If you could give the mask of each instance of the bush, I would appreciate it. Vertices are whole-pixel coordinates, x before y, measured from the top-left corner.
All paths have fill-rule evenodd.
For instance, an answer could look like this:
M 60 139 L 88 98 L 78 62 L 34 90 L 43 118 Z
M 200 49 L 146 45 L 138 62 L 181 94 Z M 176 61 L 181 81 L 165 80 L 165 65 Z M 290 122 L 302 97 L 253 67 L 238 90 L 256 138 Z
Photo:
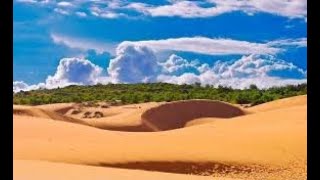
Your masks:
M 112 105 L 116 105 L 137 103 L 154 101 L 158 102 L 165 101 L 171 101 L 193 99 L 208 99 L 224 101 L 232 103 L 247 104 L 259 104 L 277 99 L 299 95 L 307 94 L 307 84 L 303 84 L 295 86 L 275 87 L 263 90 L 258 89 L 256 85 L 252 85 L 247 89 L 241 90 L 228 87 L 220 86 L 216 88 L 212 86 L 200 86 L 200 84 L 188 85 L 179 85 L 163 83 L 149 83 L 145 84 L 113 84 L 89 86 L 77 86 L 75 85 L 57 89 L 43 90 L 36 90 L 25 92 L 18 92 L 13 94 L 13 104 L 35 105 L 52 103 L 71 102 L 83 103 L 84 102 L 90 102 L 92 107 L 98 105 L 94 101 L 101 101 L 108 102 Z

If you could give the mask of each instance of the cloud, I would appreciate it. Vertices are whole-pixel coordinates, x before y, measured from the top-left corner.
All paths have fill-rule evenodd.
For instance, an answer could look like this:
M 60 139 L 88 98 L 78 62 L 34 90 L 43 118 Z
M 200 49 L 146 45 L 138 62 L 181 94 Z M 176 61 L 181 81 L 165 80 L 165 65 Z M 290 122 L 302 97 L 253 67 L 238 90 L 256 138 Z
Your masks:
M 299 84 L 307 82 L 307 75 L 306 71 L 289 62 L 279 59 L 272 55 L 261 55 L 257 54 L 243 55 L 240 59 L 228 61 L 218 61 L 212 66 L 203 62 L 202 64 L 195 60 L 191 61 L 174 54 L 170 55 L 167 60 L 159 61 L 151 48 L 137 44 L 127 43 L 121 43 L 116 50 L 116 56 L 111 60 L 107 69 L 109 75 L 102 75 L 103 69 L 84 58 L 65 58 L 61 59 L 56 71 L 52 76 L 48 76 L 45 82 L 35 85 L 30 86 L 20 81 L 14 81 L 14 91 L 35 89 L 40 88 L 46 88 L 48 89 L 76 84 L 77 85 L 91 85 L 99 83 L 105 84 L 110 82 L 115 83 L 136 83 L 159 82 L 164 82 L 178 84 L 191 84 L 198 82 L 204 85 L 209 84 L 216 86 L 221 85 L 241 89 L 249 87 L 251 84 L 255 84 L 260 88 L 266 88 L 291 84 Z
M 164 82 L 174 84 L 193 84 L 201 81 L 199 76 L 192 73 L 185 73 L 179 76 L 173 75 L 174 76 L 166 75 L 159 75 L 157 79 L 158 82 Z
M 45 84 L 44 83 L 40 83 L 36 85 L 29 85 L 26 83 L 22 81 L 13 81 L 13 92 L 27 91 L 34 90 L 41 88 L 45 88 Z
M 278 15 L 287 17 L 292 18 L 305 18 L 307 15 L 307 0 L 295 0 L 291 1 L 275 0 L 269 0 L 251 1 L 247 0 L 242 4 L 239 5 L 239 9 L 250 10 L 248 11 L 259 12 L 263 12 Z M 231 3 L 235 2 L 237 0 L 232 0 Z M 217 0 L 220 1 L 221 3 L 221 0 Z M 248 8 L 245 7 L 248 6 Z
M 307 0 L 282 1 L 284 0 L 258 0 L 260 1 L 244 0 L 241 1 L 237 0 L 215 0 L 197 1 L 177 0 L 175 1 L 171 1 L 171 3 L 166 5 L 160 5 L 156 6 L 148 4 L 142 3 L 131 3 L 126 6 L 127 8 L 131 8 L 146 15 L 155 16 L 153 17 L 162 16 L 172 17 L 175 16 L 185 18 L 197 18 L 210 17 L 217 16 L 222 14 L 227 13 L 238 11 L 242 11 L 251 16 L 258 12 L 262 12 L 282 16 L 292 18 L 305 18 L 307 15 Z M 205 3 L 205 7 L 201 6 Z
M 281 86 L 289 84 L 300 84 L 306 82 L 306 71 L 286 61 L 278 59 L 271 55 L 262 55 L 254 54 L 246 55 L 239 59 L 225 62 L 223 61 L 218 61 L 211 67 L 205 63 L 202 64 L 196 61 L 189 61 L 179 56 L 172 54 L 167 60 L 160 62 L 157 60 L 152 50 L 144 46 L 135 44 L 125 43 L 120 45 L 117 50 L 117 54 L 116 58 L 111 60 L 108 71 L 111 79 L 116 80 L 115 82 L 119 83 L 123 82 L 128 83 L 151 82 L 164 82 L 178 84 L 192 84 L 196 82 L 203 84 L 219 85 L 228 86 L 241 89 L 249 87 L 251 84 L 255 84 L 260 88 L 268 88 L 274 86 Z
M 174 54 L 173 54 L 169 56 L 169 58 L 164 62 L 160 62 L 159 65 L 161 65 L 164 73 L 182 73 L 190 71 L 197 71 L 198 66 L 199 62 L 194 60 L 189 62 L 188 60 L 184 59 L 181 57 Z
M 109 19 L 113 19 L 117 18 L 121 16 L 123 16 L 123 14 L 120 14 L 112 12 L 105 12 L 98 15 L 99 16 L 103 18 Z
M 72 3 L 64 1 L 60 1 L 62 2 L 58 2 L 57 5 L 63 7 L 71 7 L 74 5 Z
M 114 18 L 136 16 L 129 12 L 135 11 L 143 15 L 153 17 L 170 17 L 193 18 L 202 18 L 218 16 L 222 14 L 234 12 L 243 12 L 252 17 L 255 13 L 260 13 L 260 12 L 291 18 L 300 18 L 306 21 L 307 13 L 307 0 L 293 0 L 289 1 L 279 0 L 261 0 L 257 1 L 253 0 L 206 0 L 202 1 L 196 0 L 174 0 L 166 1 L 164 0 L 162 4 L 155 5 L 146 3 L 134 2 L 127 0 L 99 0 L 85 1 L 75 0 L 67 2 L 65 1 L 54 3 L 47 0 L 43 1 L 35 0 L 16 0 L 21 3 L 44 4 L 53 4 L 54 7 L 70 7 L 70 5 L 76 6 L 79 9 L 89 7 L 85 10 L 91 11 L 92 15 L 103 18 Z
M 102 75 L 102 68 L 92 63 L 87 59 L 72 57 L 74 58 L 65 58 L 61 59 L 57 68 L 55 74 L 48 76 L 45 82 L 33 85 L 29 85 L 21 81 L 17 81 L 13 82 L 13 89 L 15 93 L 21 90 L 27 91 L 30 90 L 42 88 L 50 89 L 60 87 L 64 87 L 70 85 L 93 85 L 99 83 L 106 83 L 110 82 L 110 78 Z
M 163 82 L 179 84 L 192 84 L 196 82 L 203 84 L 210 84 L 216 86 L 220 85 L 225 86 L 242 89 L 248 87 L 252 84 L 256 84 L 260 88 L 267 88 L 275 86 L 281 86 L 289 84 L 299 84 L 307 82 L 306 75 L 306 71 L 292 64 L 282 60 L 279 60 L 272 56 L 252 55 L 247 56 L 243 56 L 242 58 L 235 61 L 230 61 L 224 62 L 220 61 L 216 62 L 212 68 L 208 68 L 208 65 L 204 65 L 207 67 L 203 70 L 203 65 L 198 68 L 200 73 L 198 76 L 194 73 L 185 73 L 179 76 L 163 75 L 158 75 L 158 81 Z
M 87 14 L 84 12 L 76 12 L 76 15 L 80 17 L 87 17 Z
M 261 43 L 238 40 L 234 39 L 222 38 L 211 38 L 198 36 L 192 37 L 184 37 L 164 39 L 153 40 L 133 41 L 124 41 L 118 44 L 114 42 L 104 42 L 85 38 L 59 34 L 55 33 L 50 34 L 52 40 L 56 44 L 64 45 L 70 48 L 78 49 L 82 51 L 94 50 L 100 54 L 104 52 L 108 52 L 112 55 L 115 55 L 116 47 L 129 44 L 133 45 L 144 46 L 151 48 L 157 55 L 160 53 L 171 53 L 172 51 L 183 52 L 189 52 L 198 54 L 211 55 L 247 55 L 251 54 L 272 55 L 276 55 L 277 53 L 284 52 L 289 47 L 293 47 L 298 48 L 307 46 L 307 37 L 292 39 L 279 39 L 265 42 Z
M 97 17 L 99 17 L 107 19 L 113 19 L 126 16 L 126 15 L 122 13 L 118 13 L 113 10 L 109 8 L 101 8 L 98 6 L 94 6 L 90 8 L 90 10 L 91 14 Z
M 211 55 L 234 55 L 241 54 L 239 55 L 250 54 L 275 54 L 281 51 L 281 49 L 270 46 L 266 44 L 243 41 L 228 39 L 213 39 L 205 37 L 184 37 L 180 38 L 174 38 L 159 40 L 135 41 L 125 41 L 120 44 L 131 44 L 143 46 L 147 46 L 151 48 L 155 51 L 180 51 Z
M 60 14 L 64 15 L 68 15 L 71 13 L 66 10 L 59 8 L 55 8 L 54 11 Z
M 305 47 L 307 47 L 307 38 L 299 38 L 295 39 L 282 39 L 271 41 L 267 43 L 268 45 L 276 47 L 287 46 Z
M 108 72 L 111 78 L 116 82 L 132 83 L 147 82 L 153 82 L 156 77 L 159 71 L 159 67 L 157 59 L 153 51 L 149 48 L 145 46 L 142 46 L 130 44 L 125 44 L 125 43 L 118 46 L 116 50 L 116 57 L 110 60 L 110 63 L 108 68 Z
M 56 72 L 53 76 L 48 76 L 47 80 L 46 81 L 46 86 L 52 88 L 60 86 L 66 86 L 72 84 L 89 85 L 97 83 L 97 79 L 101 76 L 102 68 L 98 67 L 100 66 L 95 65 L 88 60 L 79 58 L 65 58 L 61 59 Z
M 27 3 L 32 3 L 30 4 L 34 3 L 37 3 L 37 1 L 35 0 L 16 0 L 16 2 Z
M 276 73 L 278 77 L 292 71 L 300 77 L 298 78 L 305 78 L 305 71 L 290 63 L 283 60 L 279 60 L 272 56 L 261 56 L 252 54 L 248 56 L 244 56 L 240 59 L 236 61 L 223 62 L 221 61 L 216 62 L 212 69 L 212 71 L 220 77 L 224 79 L 233 78 L 241 78 L 262 77 L 271 76 Z
M 217 6 L 213 7 L 203 8 L 198 5 L 199 3 L 195 1 L 177 1 L 179 2 L 174 2 L 173 4 L 158 6 L 152 6 L 147 4 L 139 3 L 132 3 L 127 6 L 128 8 L 132 8 L 146 15 L 149 15 L 155 17 L 160 16 L 164 16 L 171 17 L 176 16 L 186 18 L 194 18 L 215 16 L 228 12 L 232 11 L 232 7 L 221 6 Z
M 198 36 L 194 37 L 185 37 L 164 39 L 154 40 L 132 41 L 124 41 L 117 45 L 116 43 L 112 42 L 106 43 L 89 39 L 79 37 L 75 37 L 53 33 L 51 33 L 50 36 L 54 43 L 67 46 L 67 47 L 72 48 L 79 49 L 83 51 L 86 51 L 91 49 L 96 51 L 98 53 L 108 52 L 112 55 L 115 55 L 115 50 L 117 46 L 127 45 L 128 44 L 142 46 L 146 46 L 152 49 L 155 53 L 168 51 L 167 52 L 175 51 L 186 52 L 209 55 L 239 55 L 258 54 L 267 55 L 265 54 L 273 55 L 285 51 L 287 47 L 307 47 L 307 38 L 285 39 L 281 39 L 270 41 L 263 43 L 259 43 L 246 41 L 242 41 L 233 39 L 219 38 L 211 38 Z
M 96 42 L 92 40 L 88 39 L 79 38 L 63 35 L 58 34 L 54 33 L 51 33 L 51 39 L 52 39 L 54 43 L 67 46 L 67 47 L 72 48 L 79 49 L 83 51 L 94 50 L 98 53 L 100 54 L 104 52 L 109 52 L 110 54 L 114 54 L 115 45 L 112 43 L 106 43 Z
M 51 1 L 49 0 L 16 0 L 16 2 L 21 3 L 31 4 L 40 5 L 46 5 L 51 3 Z
M 13 84 L 13 91 L 15 92 L 19 92 L 20 90 L 24 90 L 28 88 L 28 84 L 27 84 L 22 81 L 14 81 Z

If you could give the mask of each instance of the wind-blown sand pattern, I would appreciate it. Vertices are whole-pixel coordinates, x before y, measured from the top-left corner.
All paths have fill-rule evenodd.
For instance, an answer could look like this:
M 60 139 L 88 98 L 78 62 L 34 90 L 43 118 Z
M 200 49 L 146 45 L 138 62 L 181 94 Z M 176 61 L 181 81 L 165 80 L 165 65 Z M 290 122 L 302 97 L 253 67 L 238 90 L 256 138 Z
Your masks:
M 80 180 L 89 179 L 199 179 L 223 179 L 272 179 L 276 180 L 283 179 L 306 179 L 306 144 L 307 135 L 306 131 L 307 117 L 306 112 L 307 108 L 306 101 L 307 96 L 299 96 L 267 103 L 246 109 L 222 102 L 193 100 L 168 103 L 150 103 L 102 108 L 83 108 L 79 114 L 70 114 L 76 104 L 61 104 L 30 107 L 14 106 L 13 122 L 14 126 L 14 179 L 67 179 L 76 178 Z M 101 111 L 105 116 L 101 118 L 82 118 L 80 114 L 87 111 Z

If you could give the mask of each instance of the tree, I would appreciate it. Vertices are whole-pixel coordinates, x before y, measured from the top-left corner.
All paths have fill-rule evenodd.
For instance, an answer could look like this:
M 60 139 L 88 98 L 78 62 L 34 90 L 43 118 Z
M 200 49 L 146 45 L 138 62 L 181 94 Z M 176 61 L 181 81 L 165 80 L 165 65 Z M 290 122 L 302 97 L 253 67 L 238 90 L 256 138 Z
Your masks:
M 255 84 L 251 84 L 249 87 L 250 90 L 258 90 L 258 88 Z
M 183 84 L 185 85 L 180 85 L 164 83 L 148 83 L 146 84 L 112 84 L 92 86 L 78 86 L 74 85 L 68 87 L 55 89 L 37 90 L 23 92 L 17 92 L 13 94 L 13 100 L 14 104 L 42 104 L 68 102 L 102 101 L 122 100 L 120 101 L 126 104 L 142 102 L 157 101 L 169 101 L 195 99 L 208 99 L 219 100 L 234 103 L 251 103 L 258 104 L 286 97 L 307 94 L 307 84 L 297 85 L 293 86 L 275 87 L 267 89 L 258 89 L 256 85 L 252 84 L 246 89 L 241 90 L 239 89 L 234 89 L 230 87 L 218 86 L 217 88 L 208 86 L 200 87 L 200 82 L 192 85 Z
M 195 82 L 194 85 L 196 87 L 201 87 L 201 83 L 199 82 Z
M 241 93 L 237 94 L 235 98 L 236 98 L 235 101 L 237 104 L 246 104 L 250 103 L 250 97 L 248 93 Z

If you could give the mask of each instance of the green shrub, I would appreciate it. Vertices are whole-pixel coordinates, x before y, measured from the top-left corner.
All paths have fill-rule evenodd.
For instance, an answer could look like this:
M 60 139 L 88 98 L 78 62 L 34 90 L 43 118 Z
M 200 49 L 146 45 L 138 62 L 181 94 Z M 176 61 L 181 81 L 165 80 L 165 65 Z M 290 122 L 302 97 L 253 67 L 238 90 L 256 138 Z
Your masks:
M 89 86 L 78 86 L 74 85 L 62 88 L 47 90 L 49 89 L 36 90 L 25 92 L 21 91 L 13 94 L 13 104 L 34 105 L 67 102 L 95 102 L 100 101 L 109 102 L 115 104 L 128 104 L 154 101 L 158 102 L 163 101 L 172 101 L 192 99 L 208 99 L 224 101 L 232 103 L 247 104 L 259 104 L 271 101 L 277 99 L 299 95 L 307 94 L 307 84 L 303 84 L 294 86 L 276 87 L 262 90 L 258 89 L 256 85 L 252 85 L 247 89 L 240 90 L 227 87 L 219 86 L 215 88 L 212 86 L 200 86 L 200 84 L 188 85 L 185 84 L 181 85 L 162 83 L 150 83 L 144 84 L 113 84 Z

